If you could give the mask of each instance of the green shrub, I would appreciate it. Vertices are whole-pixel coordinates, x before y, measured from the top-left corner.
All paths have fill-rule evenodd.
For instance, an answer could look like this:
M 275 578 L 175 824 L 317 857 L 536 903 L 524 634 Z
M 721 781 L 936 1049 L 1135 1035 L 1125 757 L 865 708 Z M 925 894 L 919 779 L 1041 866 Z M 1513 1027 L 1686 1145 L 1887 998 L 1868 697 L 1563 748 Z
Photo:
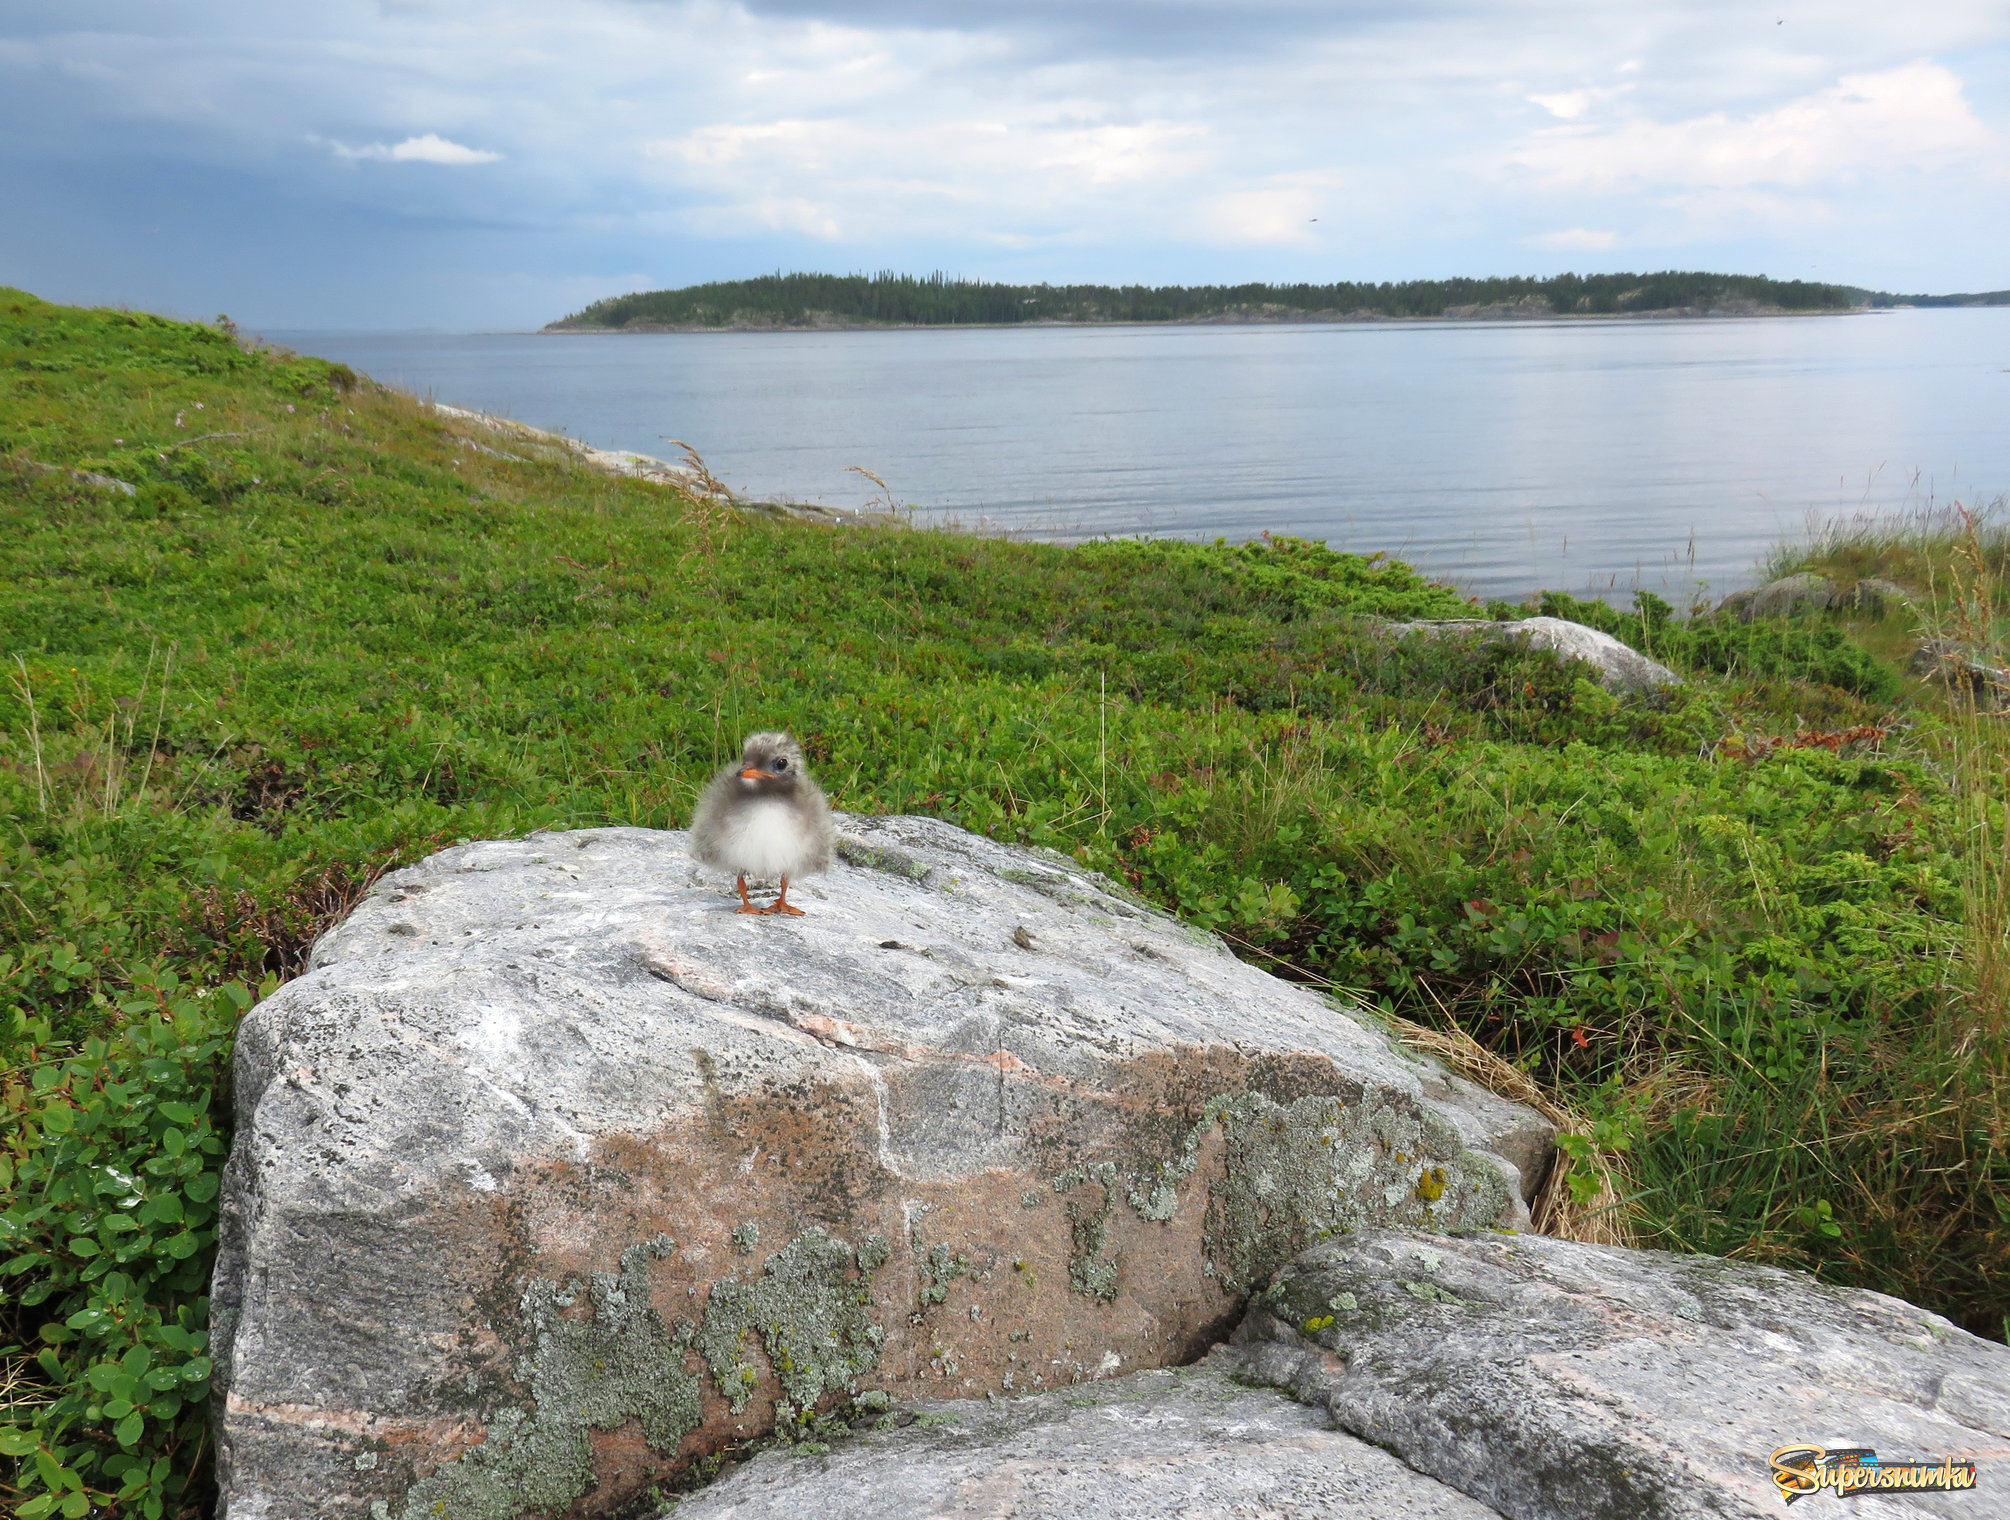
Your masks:
M 1898 700 L 1902 684 L 1899 673 L 1855 642 L 1846 631 L 1830 623 L 1800 619 L 1776 619 L 1742 623 L 1727 615 L 1676 620 L 1669 604 L 1649 592 L 1636 594 L 1637 612 L 1623 613 L 1602 602 L 1584 601 L 1558 593 L 1544 593 L 1538 606 L 1542 615 L 1566 618 L 1596 627 L 1677 670 L 1717 673 L 1737 677 L 1781 677 L 1831 686 L 1872 702 L 1888 704 Z
M 208 1476 L 195 1459 L 207 1444 L 208 1288 L 224 1142 L 214 1104 L 225 1083 L 231 1029 L 252 997 L 235 981 L 214 989 L 184 989 L 172 972 L 134 972 L 129 996 L 103 1015 L 104 1032 L 73 1043 L 56 1039 L 50 1020 L 34 1012 L 36 988 L 61 996 L 94 983 L 97 972 L 68 946 L 37 946 L 21 961 L 0 953 L 0 987 L 6 990 L 8 1080 L 4 1107 L 17 1126 L 0 1163 L 0 1184 L 11 1201 L 0 1217 L 0 1274 L 9 1280 L 18 1330 L 40 1320 L 28 1344 L 5 1347 L 10 1359 L 30 1354 L 48 1392 L 0 1425 L 0 1452 L 18 1460 L 14 1513 L 24 1520 L 82 1516 L 95 1506 L 115 1505 L 157 1520 L 205 1497 Z

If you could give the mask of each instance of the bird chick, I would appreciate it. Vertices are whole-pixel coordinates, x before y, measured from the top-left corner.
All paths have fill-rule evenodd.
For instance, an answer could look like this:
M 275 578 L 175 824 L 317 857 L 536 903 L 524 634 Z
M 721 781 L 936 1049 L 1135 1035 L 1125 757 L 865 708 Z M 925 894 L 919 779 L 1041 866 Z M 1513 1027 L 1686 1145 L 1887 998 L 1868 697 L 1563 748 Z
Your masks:
M 740 759 L 719 771 L 700 798 L 691 825 L 691 853 L 702 863 L 736 872 L 742 914 L 803 914 L 786 901 L 790 879 L 826 870 L 834 845 L 834 829 L 826 798 L 808 772 L 799 744 L 786 732 L 760 732 L 747 737 Z M 775 903 L 765 908 L 754 906 L 747 893 L 747 876 L 759 879 L 780 878 L 780 892 Z

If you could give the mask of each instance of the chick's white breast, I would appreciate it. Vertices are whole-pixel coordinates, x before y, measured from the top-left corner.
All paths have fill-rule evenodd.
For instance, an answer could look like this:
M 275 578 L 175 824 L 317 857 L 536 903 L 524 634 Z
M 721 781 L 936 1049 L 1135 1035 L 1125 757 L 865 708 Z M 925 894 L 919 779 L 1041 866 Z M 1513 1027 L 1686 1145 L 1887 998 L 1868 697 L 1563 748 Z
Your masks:
M 764 878 L 798 874 L 815 866 L 816 841 L 787 802 L 763 800 L 741 805 L 723 818 L 717 854 L 721 864 L 733 871 Z

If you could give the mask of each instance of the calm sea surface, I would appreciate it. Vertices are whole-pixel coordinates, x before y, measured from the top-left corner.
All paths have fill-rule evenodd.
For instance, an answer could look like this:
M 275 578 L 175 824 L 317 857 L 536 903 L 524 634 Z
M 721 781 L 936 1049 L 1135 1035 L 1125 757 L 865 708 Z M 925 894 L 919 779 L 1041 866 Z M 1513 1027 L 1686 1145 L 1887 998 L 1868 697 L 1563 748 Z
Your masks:
M 1537 587 L 1608 593 L 1642 585 L 1682 601 L 1703 581 L 1717 594 L 1748 582 L 1767 548 L 1817 518 L 1995 498 L 2010 490 L 2010 309 L 1893 312 L 1816 318 L 1659 322 L 1005 329 L 595 336 L 273 333 L 274 339 L 445 401 L 564 431 L 596 445 L 672 457 L 671 438 L 694 444 L 717 475 L 748 496 L 862 506 L 878 491 L 846 466 L 866 466 L 926 515 L 1018 535 L 1066 540 L 1107 533 L 1245 539 L 1268 529 L 1363 552 L 1385 550 L 1480 593 L 1518 596 Z

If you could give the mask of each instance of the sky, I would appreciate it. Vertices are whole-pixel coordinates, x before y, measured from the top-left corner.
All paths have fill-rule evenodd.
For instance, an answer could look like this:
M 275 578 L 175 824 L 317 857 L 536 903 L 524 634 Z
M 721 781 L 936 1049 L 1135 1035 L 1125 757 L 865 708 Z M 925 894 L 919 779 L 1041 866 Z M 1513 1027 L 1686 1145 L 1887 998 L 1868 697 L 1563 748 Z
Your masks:
M 1930 292 L 2010 288 L 2010 0 L 1244 0 L 742 0 L 318 0 L 312 7 L 259 0 L 0 0 L 0 281 L 61 301 L 120 304 L 271 329 L 531 329 L 605 295 L 783 270 L 931 272 L 1025 282 L 1337 281 L 1688 267 Z

